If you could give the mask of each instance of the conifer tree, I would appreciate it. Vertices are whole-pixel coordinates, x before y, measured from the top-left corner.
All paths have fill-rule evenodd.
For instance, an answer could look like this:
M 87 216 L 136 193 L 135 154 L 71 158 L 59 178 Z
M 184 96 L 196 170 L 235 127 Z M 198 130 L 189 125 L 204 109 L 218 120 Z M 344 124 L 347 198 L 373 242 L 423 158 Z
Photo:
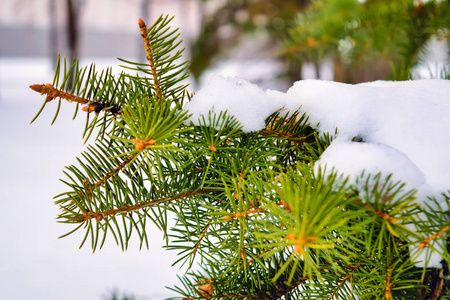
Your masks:
M 429 41 L 433 38 L 449 43 L 450 15 L 450 5 L 449 1 L 432 0 L 428 1 L 416 0 L 399 0 L 395 1 L 385 0 L 320 0 L 312 2 L 310 6 L 299 15 L 289 30 L 285 42 L 284 55 L 293 61 L 312 62 L 319 67 L 324 60 L 332 60 L 334 68 L 334 81 L 353 83 L 383 79 L 389 76 L 395 80 L 406 80 L 410 75 L 411 69 L 421 62 Z
M 37 116 L 49 102 L 59 101 L 53 122 L 57 118 L 62 99 L 75 104 L 75 118 L 80 110 L 87 116 L 83 137 L 88 146 L 78 159 L 78 165 L 69 165 L 65 170 L 67 191 L 55 197 L 55 203 L 60 209 L 58 220 L 71 228 L 65 236 L 80 230 L 85 233 L 80 246 L 89 243 L 94 251 L 103 247 L 106 239 L 111 238 L 125 251 L 132 237 L 137 236 L 140 247 L 148 247 L 151 242 L 147 236 L 148 226 L 156 226 L 165 234 L 168 249 L 180 255 L 175 265 L 188 265 L 191 271 L 180 278 L 180 285 L 172 289 L 185 299 L 449 299 L 449 262 L 448 235 L 450 224 L 448 211 L 438 206 L 422 207 L 413 203 L 414 191 L 405 190 L 402 182 L 382 181 L 379 175 L 371 175 L 362 182 L 364 194 L 334 173 L 317 172 L 311 167 L 331 141 L 331 135 L 320 135 L 310 126 L 307 115 L 274 113 L 267 119 L 265 129 L 255 132 L 245 132 L 238 121 L 224 112 L 211 113 L 194 124 L 182 106 L 193 97 L 187 90 L 188 62 L 183 62 L 178 30 L 169 27 L 171 18 L 162 16 L 150 28 L 140 19 L 139 24 L 146 52 L 147 64 L 121 60 L 126 71 L 114 75 L 110 69 L 99 71 L 94 66 L 80 67 L 77 60 L 58 59 L 53 83 L 31 85 L 32 89 L 46 96 L 45 101 Z M 442 268 L 416 268 L 413 257 L 422 252 L 442 254 Z M 168 219 L 175 216 L 175 225 L 169 229 Z M 412 231 L 405 225 L 413 225 L 420 230 Z M 448 206 L 450 199 L 448 194 L 443 196 Z M 408 250 L 410 245 L 415 245 L 415 251 Z

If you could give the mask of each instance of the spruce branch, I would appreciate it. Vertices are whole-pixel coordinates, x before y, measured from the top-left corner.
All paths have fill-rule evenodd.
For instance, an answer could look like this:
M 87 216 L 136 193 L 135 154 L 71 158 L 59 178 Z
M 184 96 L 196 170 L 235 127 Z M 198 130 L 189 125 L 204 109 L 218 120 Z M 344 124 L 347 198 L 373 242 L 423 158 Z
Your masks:
M 399 299 L 416 295 L 438 297 L 444 295 L 444 279 L 435 280 L 437 272 L 415 267 L 415 259 L 422 254 L 440 253 L 443 257 L 442 279 L 446 276 L 449 260 L 447 240 L 450 228 L 448 214 L 435 198 L 436 205 L 425 207 L 414 203 L 415 192 L 407 190 L 403 184 L 377 174 L 362 174 L 355 185 L 335 171 L 312 167 L 334 138 L 333 133 L 320 134 L 311 127 L 306 114 L 279 111 L 268 117 L 263 131 L 251 133 L 243 132 L 240 123 L 225 112 L 212 112 L 194 124 L 182 104 L 192 96 L 187 92 L 188 62 L 179 62 L 183 51 L 177 49 L 180 44 L 178 29 L 170 30 L 171 18 L 162 16 L 149 28 L 139 19 L 139 25 L 146 52 L 147 63 L 136 63 L 124 60 L 125 68 L 138 73 L 113 75 L 110 68 L 100 73 L 95 71 L 95 66 L 79 68 L 76 60 L 69 66 L 59 60 L 53 84 L 31 86 L 46 97 L 44 104 L 58 98 L 84 106 L 87 116 L 86 132 L 100 127 L 101 135 L 77 159 L 77 164 L 68 166 L 64 171 L 67 190 L 54 198 L 61 210 L 57 221 L 75 226 L 66 236 L 79 230 L 85 231 L 81 246 L 90 239 L 92 250 L 101 248 L 110 234 L 122 249 L 127 249 L 133 237 L 137 237 L 140 247 L 149 245 L 147 234 L 149 222 L 159 228 L 167 240 L 166 248 L 177 251 L 179 258 L 174 264 L 187 264 L 190 269 L 199 257 L 199 271 L 189 271 L 181 280 L 183 287 L 172 288 L 184 299 Z M 168 215 L 176 215 L 173 227 L 169 229 Z M 75 79 L 72 86 L 67 82 L 72 75 Z M 417 219 L 418 213 L 427 216 L 422 220 Z M 443 195 L 445 201 L 450 202 L 450 197 Z
M 180 62 L 184 49 L 177 50 L 182 41 L 177 39 L 180 35 L 178 29 L 171 30 L 169 25 L 173 18 L 168 16 L 160 16 L 153 25 L 147 28 L 145 22 L 140 19 L 139 25 L 144 43 L 146 54 L 147 64 L 133 62 L 123 59 L 119 59 L 127 65 L 121 66 L 127 69 L 136 71 L 151 76 L 144 79 L 149 90 L 148 95 L 154 94 L 157 102 L 161 102 L 169 99 L 175 103 L 183 103 L 184 99 L 191 96 L 186 90 L 188 84 L 184 82 L 189 76 L 189 61 L 184 61 Z M 127 75 L 130 77 L 136 78 L 136 76 Z
M 88 106 L 83 107 L 82 110 L 88 112 L 98 112 L 103 111 L 108 112 L 114 114 L 119 114 L 120 109 L 114 105 L 110 105 L 105 103 L 96 102 L 88 99 L 81 98 L 73 94 L 70 94 L 54 87 L 50 84 L 37 84 L 29 86 L 31 89 L 42 94 L 47 96 L 46 102 L 49 102 L 56 98 L 64 99 L 68 101 L 77 103 L 81 104 L 85 104 Z
M 354 271 L 360 267 L 360 264 L 355 264 L 353 265 L 349 265 L 349 267 L 347 273 L 342 279 L 338 281 L 338 283 L 335 287 L 330 293 L 327 297 L 326 300 L 330 300 L 334 298 L 338 293 L 343 286 L 352 278 Z
M 112 172 L 106 174 L 102 179 L 98 180 L 95 184 L 97 187 L 101 186 L 104 182 L 113 176 L 117 175 L 119 172 L 125 168 L 127 164 L 128 164 L 134 159 L 135 155 L 132 155 L 129 157 L 118 165 L 118 166 L 114 168 Z
M 437 238 L 438 238 L 444 234 L 445 232 L 450 230 L 450 224 L 442 228 L 439 232 L 435 233 L 432 234 L 432 235 L 425 239 L 421 242 L 419 244 L 418 248 L 423 248 L 427 246 L 429 244 L 434 240 Z
M 141 35 L 144 41 L 146 54 L 147 54 L 146 59 L 148 60 L 153 78 L 155 88 L 157 95 L 157 97 L 161 102 L 162 98 L 162 94 L 156 68 L 152 49 L 150 40 L 148 36 L 148 32 L 147 27 L 145 23 L 142 19 L 139 19 L 139 26 L 141 31 Z
M 280 116 L 280 112 L 276 112 L 267 118 L 266 123 L 266 127 L 258 133 L 264 136 L 275 137 L 282 139 L 285 139 L 300 146 L 303 143 L 310 142 L 314 141 L 313 132 L 309 126 L 308 117 L 305 112 L 301 117 L 297 111 L 291 115 L 288 112 L 285 116 Z
M 132 205 L 126 204 L 124 206 L 109 210 L 96 212 L 92 212 L 88 211 L 82 213 L 82 222 L 87 221 L 92 219 L 96 219 L 100 221 L 108 217 L 118 214 L 122 213 L 126 214 L 129 212 L 135 211 L 169 202 L 170 202 L 190 197 L 192 197 L 205 192 L 205 191 L 202 190 L 194 192 L 188 191 L 190 192 L 183 193 L 176 195 L 168 196 L 155 199 L 148 201 L 138 203 L 140 204 Z M 73 220 L 76 221 L 81 219 L 77 217 L 73 217 Z

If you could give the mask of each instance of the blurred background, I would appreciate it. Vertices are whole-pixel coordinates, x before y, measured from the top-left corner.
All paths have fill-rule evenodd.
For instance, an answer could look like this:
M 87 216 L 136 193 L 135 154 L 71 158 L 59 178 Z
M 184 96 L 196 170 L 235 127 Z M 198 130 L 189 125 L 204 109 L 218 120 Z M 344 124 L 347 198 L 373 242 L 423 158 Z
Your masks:
M 112 243 L 94 254 L 87 248 L 77 249 L 82 237 L 76 235 L 60 240 L 56 238 L 71 229 L 54 221 L 58 212 L 52 201 L 53 196 L 65 190 L 63 184 L 59 182 L 64 166 L 76 162 L 75 158 L 83 149 L 81 134 L 84 123 L 83 117 L 71 121 L 73 110 L 70 104 L 64 105 L 56 126 L 49 127 L 54 111 L 49 107 L 33 125 L 28 125 L 44 99 L 27 87 L 32 84 L 51 82 L 57 55 L 80 58 L 81 65 L 96 63 L 99 68 L 118 65 L 117 57 L 137 61 L 145 57 L 137 21 L 141 17 L 149 26 L 162 14 L 174 15 L 173 26 L 181 28 L 185 57 L 191 60 L 192 90 L 200 88 L 212 73 L 244 78 L 264 88 L 285 91 L 297 80 L 315 78 L 351 83 L 385 79 L 403 80 L 413 78 L 449 78 L 450 1 L 446 0 L 228 0 L 0 0 L 0 152 L 0 300 L 51 299 L 161 299 L 175 295 L 164 287 L 179 284 L 176 274 L 184 271 L 170 265 L 176 260 L 175 254 L 163 250 L 162 235 L 156 231 L 149 233 L 155 238 L 149 250 L 138 251 L 137 243 L 124 253 Z

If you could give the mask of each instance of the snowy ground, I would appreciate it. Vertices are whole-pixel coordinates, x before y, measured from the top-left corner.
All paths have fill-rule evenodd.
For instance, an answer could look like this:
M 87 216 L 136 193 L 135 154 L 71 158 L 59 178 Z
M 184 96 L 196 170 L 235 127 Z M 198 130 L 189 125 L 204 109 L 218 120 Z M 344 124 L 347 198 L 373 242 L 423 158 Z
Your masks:
M 78 250 L 81 237 L 77 235 L 58 240 L 57 237 L 69 231 L 70 225 L 58 224 L 55 219 L 58 212 L 57 208 L 53 203 L 52 197 L 66 189 L 58 179 L 63 177 L 62 171 L 65 165 L 75 163 L 75 158 L 83 148 L 81 134 L 84 124 L 83 118 L 72 121 L 73 107 L 69 104 L 63 105 L 61 115 L 53 126 L 50 125 L 56 105 L 49 105 L 40 117 L 31 126 L 29 123 L 45 99 L 28 88 L 30 84 L 51 82 L 53 72 L 52 61 L 45 59 L 16 59 L 0 58 L 0 128 L 2 135 L 0 142 L 0 236 L 1 240 L 0 263 L 0 300 L 81 300 L 96 300 L 101 298 L 114 288 L 136 295 L 136 300 L 158 300 L 175 294 L 164 287 L 180 283 L 175 274 L 181 274 L 177 267 L 171 268 L 171 264 L 175 259 L 175 254 L 162 249 L 162 235 L 156 231 L 148 233 L 152 240 L 150 250 L 138 251 L 138 243 L 134 243 L 126 253 L 112 243 L 105 245 L 103 249 L 93 254 L 88 245 Z M 103 62 L 117 66 L 116 61 L 112 60 Z

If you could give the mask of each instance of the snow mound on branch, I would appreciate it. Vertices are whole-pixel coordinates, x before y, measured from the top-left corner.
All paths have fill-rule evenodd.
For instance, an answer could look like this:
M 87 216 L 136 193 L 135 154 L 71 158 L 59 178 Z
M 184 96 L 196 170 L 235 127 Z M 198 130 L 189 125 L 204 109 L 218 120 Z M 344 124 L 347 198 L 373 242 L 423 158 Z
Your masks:
M 318 163 L 337 167 L 355 159 L 368 160 L 367 155 L 373 159 L 371 165 L 364 165 L 367 172 L 375 172 L 395 173 L 397 178 L 411 184 L 411 188 L 417 188 L 426 183 L 443 192 L 449 189 L 450 175 L 450 80 L 421 80 L 396 82 L 388 81 L 378 81 L 354 85 L 335 82 L 315 80 L 305 80 L 296 82 L 286 93 L 270 90 L 264 91 L 257 86 L 242 79 L 213 75 L 205 88 L 201 89 L 185 107 L 192 115 L 190 119 L 197 125 L 202 114 L 207 119 L 209 111 L 215 112 L 226 111 L 241 123 L 244 131 L 250 132 L 264 129 L 265 119 L 277 110 L 294 112 L 298 110 L 308 115 L 311 126 L 321 133 L 334 133 L 337 127 L 337 136 L 341 142 L 341 147 L 330 147 L 326 150 Z M 335 157 L 334 153 L 343 146 L 346 141 L 353 155 Z M 352 140 L 355 136 L 367 143 L 357 147 Z M 396 162 L 395 150 L 403 165 L 385 162 L 389 159 Z M 346 173 L 354 176 L 359 170 L 349 168 Z M 368 149 L 376 149 L 371 155 L 367 154 Z M 386 153 L 375 158 L 375 152 L 381 154 L 384 150 Z
M 362 172 L 374 174 L 381 172 L 387 175 L 392 174 L 392 181 L 403 181 L 414 187 L 418 187 L 426 183 L 425 176 L 417 166 L 403 153 L 394 148 L 383 144 L 371 143 L 360 143 L 344 141 L 337 139 L 328 147 L 321 157 L 319 162 L 316 166 L 323 165 L 325 162 L 328 166 L 332 166 L 344 174 L 350 174 L 352 182 L 356 181 Z
M 397 82 L 379 81 L 357 85 L 353 85 L 331 82 L 311 80 L 298 82 L 286 93 L 292 97 L 289 101 L 298 100 L 302 105 L 300 111 L 308 114 L 313 126 L 320 132 L 333 132 L 338 127 L 338 136 L 352 144 L 351 140 L 356 136 L 373 146 L 379 145 L 385 145 L 393 148 L 409 158 L 410 162 L 424 174 L 427 183 L 431 185 L 441 192 L 445 192 L 450 186 L 450 117 L 450 81 L 444 80 L 422 80 Z M 327 157 L 333 157 L 333 148 L 326 150 L 319 163 L 323 164 L 327 163 Z M 419 179 L 410 181 L 406 178 L 401 178 L 408 183 L 413 183 L 410 188 L 417 188 L 423 184 Z M 383 173 L 402 173 L 403 168 L 389 169 L 380 168 Z M 383 157 L 379 157 L 377 165 L 383 165 Z M 376 170 L 370 168 L 367 172 Z
M 336 133 L 335 138 L 316 163 L 316 167 L 322 166 L 328 170 L 334 169 L 354 180 L 360 176 L 363 170 L 367 174 L 376 174 L 381 172 L 383 176 L 392 175 L 393 180 L 405 182 L 408 189 L 416 189 L 419 203 L 425 201 L 428 196 L 436 196 L 439 200 L 441 194 L 450 190 L 450 80 L 421 80 L 396 82 L 390 81 L 378 81 L 353 85 L 327 81 L 313 80 L 298 81 L 285 93 L 270 90 L 264 91 L 256 86 L 241 79 L 215 76 L 204 89 L 200 90 L 186 106 L 192 115 L 191 120 L 198 123 L 199 115 L 208 115 L 209 111 L 227 111 L 243 124 L 243 130 L 249 132 L 264 129 L 266 117 L 279 110 L 292 113 L 298 110 L 301 114 L 306 113 L 309 117 L 310 125 L 320 133 Z M 427 267 L 441 267 L 439 255 L 433 254 Z M 359 143 L 352 141 L 356 137 L 365 143 Z M 425 253 L 417 259 L 424 260 Z M 417 262 L 418 268 L 424 264 Z
M 194 124 L 199 125 L 200 119 L 202 115 L 208 120 L 209 111 L 213 112 L 227 111 L 228 114 L 234 116 L 243 126 L 243 130 L 248 132 L 261 130 L 265 125 L 265 119 L 280 107 L 278 103 L 272 101 L 271 97 L 256 85 L 242 79 L 212 75 L 204 88 L 197 92 L 191 101 L 185 105 L 185 109 L 192 115 L 190 119 Z

